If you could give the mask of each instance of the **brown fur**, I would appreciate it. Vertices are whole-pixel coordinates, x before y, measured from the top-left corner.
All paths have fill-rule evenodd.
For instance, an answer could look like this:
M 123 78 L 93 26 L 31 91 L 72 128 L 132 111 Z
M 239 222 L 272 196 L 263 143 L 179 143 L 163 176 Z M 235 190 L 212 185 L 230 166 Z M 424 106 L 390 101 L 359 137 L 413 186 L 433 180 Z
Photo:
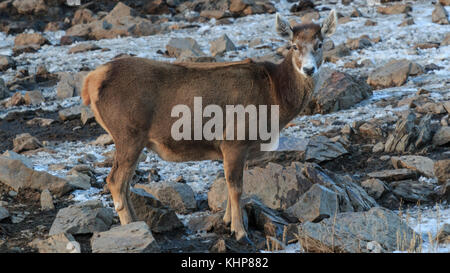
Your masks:
M 292 48 L 282 63 L 277 65 L 269 62 L 260 63 L 249 60 L 226 63 L 188 63 L 174 64 L 133 57 L 114 60 L 92 72 L 85 79 L 82 94 L 83 101 L 86 105 L 90 103 L 97 120 L 113 138 L 116 146 L 116 154 L 111 172 L 108 176 L 107 181 L 122 224 L 126 224 L 136 219 L 128 194 L 130 181 L 142 149 L 146 147 L 158 153 L 164 160 L 179 161 L 223 159 L 228 189 L 228 203 L 224 221 L 231 224 L 231 229 L 239 240 L 246 236 L 239 200 L 242 192 L 242 178 L 244 164 L 248 156 L 259 149 L 260 141 L 202 140 L 187 140 L 175 141 L 171 136 L 171 126 L 178 118 L 171 118 L 171 110 L 175 105 L 184 104 L 193 109 L 193 97 L 202 97 L 203 105 L 216 104 L 225 109 L 225 105 L 279 105 L 280 115 L 279 127 L 283 128 L 287 123 L 302 111 L 311 98 L 314 86 L 312 78 L 303 76 L 294 70 L 293 61 L 296 54 Z M 310 42 L 320 36 L 320 27 L 316 25 L 305 25 L 294 30 L 294 41 L 301 47 L 303 42 Z M 203 124 L 208 120 L 204 119 Z

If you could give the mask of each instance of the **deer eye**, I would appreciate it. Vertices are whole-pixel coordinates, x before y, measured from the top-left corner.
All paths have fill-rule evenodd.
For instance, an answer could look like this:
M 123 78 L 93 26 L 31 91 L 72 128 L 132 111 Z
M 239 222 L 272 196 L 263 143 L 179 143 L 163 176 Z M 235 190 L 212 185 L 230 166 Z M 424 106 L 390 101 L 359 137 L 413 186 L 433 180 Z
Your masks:
M 318 49 L 322 48 L 322 42 L 318 42 L 317 44 L 316 42 L 316 49 Z
M 295 45 L 292 45 L 292 47 L 294 50 L 298 50 L 298 49 L 297 45 L 293 44 Z

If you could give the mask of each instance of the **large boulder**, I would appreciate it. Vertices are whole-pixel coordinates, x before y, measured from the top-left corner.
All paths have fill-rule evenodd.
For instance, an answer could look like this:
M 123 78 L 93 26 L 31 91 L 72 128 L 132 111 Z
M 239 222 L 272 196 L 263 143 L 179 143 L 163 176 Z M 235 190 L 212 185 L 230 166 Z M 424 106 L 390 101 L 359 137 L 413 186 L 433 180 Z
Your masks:
M 377 68 L 370 73 L 366 82 L 375 88 L 385 88 L 403 85 L 406 81 L 409 75 L 420 73 L 421 72 L 415 71 L 419 69 L 417 64 L 405 59 L 399 60 L 391 60 L 386 64 Z
M 314 162 L 318 163 L 335 159 L 349 152 L 345 148 L 340 142 L 334 141 L 324 136 L 313 136 L 309 141 L 306 148 L 304 159 L 307 161 Z
M 406 155 L 408 156 L 403 156 L 397 157 L 395 156 L 391 158 L 394 167 L 397 168 L 406 168 L 414 170 L 425 176 L 430 177 L 434 177 L 434 161 L 431 159 L 427 157 L 422 156 Z
M 48 237 L 47 239 L 36 239 L 31 242 L 30 246 L 37 249 L 39 253 L 81 253 L 81 249 L 80 245 L 71 234 L 65 233 L 60 233 Z
M 179 228 L 183 226 L 183 225 L 176 215 L 175 211 L 165 206 L 157 199 L 153 196 L 142 189 L 136 188 L 132 188 L 130 192 L 131 200 L 137 216 L 139 220 L 145 221 L 152 231 L 157 233 L 170 231 Z
M 53 194 L 57 196 L 61 196 L 72 190 L 72 188 L 66 180 L 52 175 L 45 172 L 35 171 L 27 167 L 24 163 L 19 160 L 9 158 L 4 156 L 0 156 L 0 182 L 4 183 L 12 188 L 16 191 L 23 189 L 35 189 L 41 191 L 48 189 Z
M 296 162 L 286 168 L 282 166 L 274 163 L 270 163 L 264 168 L 257 167 L 253 169 L 244 171 L 244 178 L 243 195 L 249 197 L 253 196 L 271 209 L 285 209 L 291 206 L 298 201 L 299 197 L 311 187 L 312 183 L 307 180 L 301 172 L 303 165 L 300 163 Z M 208 194 L 208 203 L 210 208 L 214 211 L 221 210 L 226 207 L 227 196 L 227 187 L 225 177 L 219 177 L 213 184 Z
M 115 227 L 107 231 L 94 233 L 91 240 L 92 253 L 151 253 L 160 252 L 160 248 L 146 223 L 141 221 L 142 222 L 133 222 L 129 224 Z
M 170 57 L 174 57 L 176 58 L 181 57 L 179 56 L 183 54 L 186 55 L 188 51 L 188 53 L 195 56 L 203 56 L 205 55 L 201 49 L 199 45 L 194 39 L 190 38 L 171 38 L 166 46 L 166 49 Z
M 323 114 L 334 112 L 349 108 L 361 101 L 370 97 L 372 94 L 371 88 L 363 81 L 361 81 L 346 73 L 326 69 L 322 69 L 319 76 L 313 96 L 309 105 L 305 111 L 306 114 L 314 114 L 318 113 Z
M 159 200 L 165 205 L 173 209 L 178 213 L 183 213 L 185 214 L 196 210 L 197 206 L 195 196 L 193 191 L 190 186 L 184 183 L 172 182 L 165 181 L 163 182 L 154 182 L 147 184 L 136 184 L 134 188 L 142 189 L 154 196 Z
M 447 144 L 450 143 L 450 126 L 443 126 L 439 128 L 433 137 L 433 139 L 432 140 L 434 145 L 438 146 L 442 146 Z
M 49 232 L 49 235 L 55 235 L 63 232 L 75 235 L 76 234 L 88 234 L 96 232 L 100 232 L 108 230 L 112 224 L 113 220 L 113 213 L 111 209 L 105 208 L 100 200 L 94 200 L 76 204 L 59 210 Z
M 299 233 L 298 237 L 303 248 L 310 252 L 341 252 L 350 253 L 371 252 L 371 245 L 376 244 L 381 246 L 380 252 L 391 252 L 397 250 L 405 251 L 410 250 L 415 250 L 419 244 L 420 236 L 416 233 L 392 211 L 382 208 L 373 208 L 366 212 L 351 212 L 338 214 L 333 218 L 329 218 L 317 223 L 307 222 L 299 226 Z
M 59 99 L 63 99 L 81 95 L 82 83 L 83 85 L 84 77 L 89 73 L 86 71 L 81 71 L 77 73 L 75 73 L 63 72 L 59 74 L 59 80 L 56 88 L 57 92 L 57 98 Z

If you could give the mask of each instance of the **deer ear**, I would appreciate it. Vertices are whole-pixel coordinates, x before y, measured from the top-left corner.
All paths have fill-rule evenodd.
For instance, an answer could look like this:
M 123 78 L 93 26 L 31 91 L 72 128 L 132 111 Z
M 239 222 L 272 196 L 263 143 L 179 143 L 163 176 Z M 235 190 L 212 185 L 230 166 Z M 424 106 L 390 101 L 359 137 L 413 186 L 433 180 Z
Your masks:
M 321 28 L 321 32 L 323 37 L 327 37 L 332 35 L 335 31 L 337 27 L 337 16 L 335 11 L 333 8 L 329 14 L 327 18 L 323 21 Z
M 279 35 L 283 37 L 287 37 L 290 39 L 292 39 L 293 35 L 292 29 L 289 23 L 282 18 L 281 17 L 277 12 L 276 15 L 276 19 L 275 26 L 277 31 Z

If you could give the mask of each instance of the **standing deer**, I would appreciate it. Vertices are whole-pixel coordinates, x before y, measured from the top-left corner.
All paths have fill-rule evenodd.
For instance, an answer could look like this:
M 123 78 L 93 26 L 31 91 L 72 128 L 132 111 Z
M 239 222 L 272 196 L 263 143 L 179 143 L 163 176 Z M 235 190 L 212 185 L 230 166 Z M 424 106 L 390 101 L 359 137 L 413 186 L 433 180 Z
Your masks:
M 201 97 L 204 104 L 214 104 L 223 107 L 227 105 L 279 105 L 279 124 L 282 128 L 307 106 L 314 90 L 314 76 L 322 62 L 322 42 L 324 38 L 334 33 L 337 25 L 336 13 L 333 9 L 321 25 L 312 23 L 302 24 L 292 27 L 276 13 L 276 23 L 278 33 L 290 41 L 290 49 L 283 61 L 279 64 L 267 62 L 255 62 L 249 59 L 237 62 L 215 63 L 169 63 L 134 57 L 117 59 L 99 67 L 88 74 L 84 81 L 82 92 L 83 103 L 91 106 L 97 121 L 113 138 L 116 150 L 113 166 L 107 178 L 107 183 L 122 225 L 132 222 L 137 220 L 129 195 L 130 187 L 129 183 L 134 173 L 139 156 L 144 147 L 155 152 L 164 160 L 178 162 L 200 160 L 223 160 L 225 177 L 227 182 L 228 196 L 227 206 L 223 220 L 227 224 L 231 224 L 231 230 L 239 241 L 249 241 L 243 222 L 243 214 L 240 202 L 243 186 L 243 171 L 247 157 L 262 141 L 224 140 L 174 140 L 171 134 L 171 126 L 175 120 L 170 113 L 174 106 L 182 104 L 192 107 L 194 97 Z

